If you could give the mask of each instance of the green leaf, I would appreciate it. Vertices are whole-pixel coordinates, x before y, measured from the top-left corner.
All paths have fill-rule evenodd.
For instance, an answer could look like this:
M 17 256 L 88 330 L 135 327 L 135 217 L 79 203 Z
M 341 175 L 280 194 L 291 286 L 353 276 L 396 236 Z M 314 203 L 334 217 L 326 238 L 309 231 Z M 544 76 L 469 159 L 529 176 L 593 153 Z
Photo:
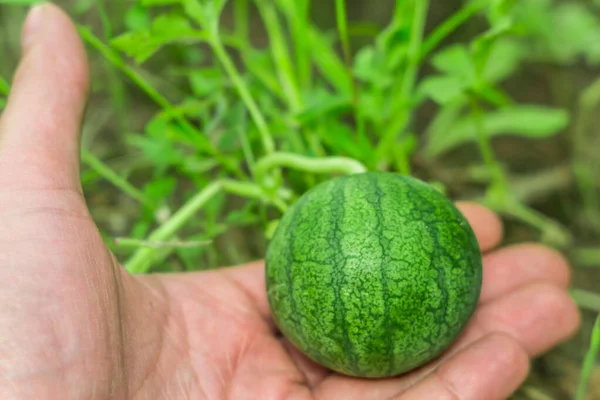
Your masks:
M 129 31 L 137 31 L 146 29 L 150 29 L 152 23 L 150 15 L 146 7 L 136 4 L 128 10 L 125 16 L 125 24 Z
M 136 63 L 140 64 L 144 62 L 160 49 L 164 45 L 176 42 L 182 42 L 191 43 L 200 41 L 204 41 L 208 38 L 204 33 L 193 29 L 187 19 L 177 14 L 162 14 L 153 21 L 151 28 L 137 31 L 133 31 L 123 34 L 112 40 L 112 44 L 115 48 L 124 52 L 128 55 L 135 58 Z
M 198 175 L 206 173 L 219 166 L 218 162 L 212 158 L 204 158 L 190 157 L 186 157 L 182 162 L 181 168 L 186 174 L 191 175 Z
M 376 44 L 377 52 L 384 56 L 386 70 L 391 73 L 397 69 L 406 59 L 408 52 L 408 45 L 410 38 L 410 26 L 406 22 L 401 19 L 392 22 L 376 39 Z
M 493 0 L 488 13 L 488 18 L 490 22 L 494 25 L 506 17 L 512 10 L 517 0 Z
M 500 89 L 496 87 L 489 85 L 483 85 L 475 88 L 475 94 L 482 99 L 494 106 L 499 107 L 505 107 L 511 105 L 513 102 L 511 98 Z
M 181 165 L 182 161 L 187 158 L 182 149 L 177 147 L 177 142 L 180 142 L 185 135 L 181 130 L 177 124 L 167 121 L 160 114 L 150 121 L 146 127 L 146 135 L 132 134 L 127 137 L 128 144 L 137 147 L 143 152 L 147 159 L 151 160 L 155 166 L 159 174 L 165 172 L 169 167 Z
M 514 25 L 513 21 L 511 17 L 504 17 L 496 22 L 488 31 L 474 39 L 471 43 L 472 55 L 473 63 L 477 72 L 477 76 L 480 76 L 483 70 L 487 64 L 496 41 L 503 36 L 509 33 L 513 29 Z
M 250 48 L 244 50 L 242 55 L 246 66 L 254 79 L 258 81 L 281 99 L 284 99 L 284 95 L 282 91 L 272 62 L 272 58 L 268 51 L 261 51 Z
M 434 76 L 427 78 L 422 82 L 417 90 L 419 94 L 430 98 L 439 104 L 444 105 L 452 101 L 463 94 L 466 86 L 462 80 L 455 76 L 450 76 L 446 75 L 444 76 Z
M 518 68 L 525 54 L 526 50 L 520 42 L 512 39 L 502 39 L 495 42 L 494 46 L 492 48 L 482 73 L 482 77 L 485 82 L 496 83 L 501 81 L 512 75 Z
M 468 50 L 463 44 L 456 44 L 448 47 L 435 55 L 432 60 L 432 63 L 437 70 L 458 78 L 466 84 L 471 84 L 476 81 L 476 73 L 474 65 Z
M 514 14 L 517 22 L 527 34 L 532 43 L 530 47 L 529 58 L 536 60 L 542 60 L 556 62 L 563 64 L 571 64 L 577 61 L 582 56 L 586 58 L 588 62 L 595 64 L 600 62 L 600 19 L 596 14 L 589 11 L 589 7 L 583 3 L 566 2 L 556 5 L 550 0 L 529 0 L 516 3 Z
M 356 55 L 354 63 L 354 73 L 357 78 L 365 82 L 371 83 L 377 88 L 383 89 L 392 85 L 395 79 L 388 72 L 386 68 L 386 60 L 377 52 L 375 48 L 370 46 L 362 49 Z
M 0 98 L 0 109 L 4 109 L 6 106 L 7 102 L 5 98 Z
M 193 93 L 199 97 L 203 97 L 215 92 L 223 87 L 224 81 L 221 70 L 214 68 L 202 68 L 189 71 L 188 76 Z
M 361 93 L 359 101 L 360 101 L 359 107 L 361 111 L 361 114 L 364 118 L 377 124 L 386 121 L 386 116 L 382 111 L 385 107 L 385 96 L 380 92 L 382 91 L 374 90 L 372 91 L 365 91 Z
M 309 46 L 312 50 L 313 62 L 322 74 L 328 81 L 332 85 L 343 94 L 350 95 L 351 91 L 351 81 L 347 68 L 333 48 L 333 41 L 331 37 L 320 32 L 315 28 L 311 27 L 308 40 Z
M 544 138 L 558 133 L 569 124 L 569 114 L 563 110 L 533 105 L 520 105 L 498 110 L 485 115 L 483 119 L 483 125 L 485 133 L 489 138 L 504 135 L 511 135 L 535 139 Z M 433 157 L 468 142 L 476 140 L 476 127 L 472 118 L 468 116 L 457 121 L 445 130 L 437 130 L 428 140 L 426 151 L 428 157 Z
M 332 154 L 344 155 L 362 161 L 369 160 L 373 155 L 373 150 L 367 138 L 359 135 L 348 126 L 340 122 L 336 119 L 331 119 L 324 122 L 319 132 L 321 140 L 332 150 Z
M 165 177 L 157 179 L 156 178 L 147 184 L 145 186 L 143 191 L 148 197 L 154 200 L 159 204 L 164 202 L 164 200 L 172 195 L 177 185 L 178 180 L 174 177 Z
M 258 217 L 255 210 L 258 201 L 248 201 L 242 209 L 229 212 L 225 219 L 225 223 L 232 226 L 239 225 L 244 225 L 251 224 L 258 221 Z
M 567 3 L 557 7 L 554 16 L 554 21 L 556 28 L 551 46 L 554 54 L 560 59 L 566 62 L 574 61 L 579 54 L 587 55 L 591 47 L 595 54 L 591 58 L 595 61 L 596 56 L 600 39 L 600 20 L 582 4 L 573 4 Z
M 332 117 L 352 111 L 352 102 L 349 97 L 341 95 L 336 95 L 322 89 L 318 89 L 306 96 L 307 97 L 304 109 L 299 112 L 296 116 L 297 121 L 302 124 L 306 124 L 327 116 Z

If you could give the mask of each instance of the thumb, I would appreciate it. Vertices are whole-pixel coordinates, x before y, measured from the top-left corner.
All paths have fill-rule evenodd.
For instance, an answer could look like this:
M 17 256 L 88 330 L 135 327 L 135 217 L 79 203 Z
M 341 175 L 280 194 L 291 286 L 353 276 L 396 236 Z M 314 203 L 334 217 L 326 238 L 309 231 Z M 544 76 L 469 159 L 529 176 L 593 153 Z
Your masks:
M 67 15 L 55 5 L 43 4 L 32 9 L 27 18 L 22 35 L 22 59 L 17 71 L 5 111 L 0 122 L 0 183 L 32 189 L 80 189 L 79 166 L 79 142 L 80 128 L 87 96 L 89 76 L 85 51 L 74 26 Z

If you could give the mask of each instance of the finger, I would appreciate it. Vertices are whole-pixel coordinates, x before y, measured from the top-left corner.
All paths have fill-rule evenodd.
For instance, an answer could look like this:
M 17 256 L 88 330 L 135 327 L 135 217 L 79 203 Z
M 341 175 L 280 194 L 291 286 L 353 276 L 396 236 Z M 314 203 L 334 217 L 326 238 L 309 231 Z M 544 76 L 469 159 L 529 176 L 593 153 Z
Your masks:
M 482 306 L 475 314 L 463 338 L 464 342 L 472 341 L 492 332 L 503 332 L 516 338 L 532 357 L 539 355 L 572 336 L 577 330 L 580 324 L 580 314 L 577 307 L 566 291 L 547 283 L 536 283 L 522 288 Z
M 17 71 L 6 109 L 0 122 L 0 179 L 3 184 L 38 186 L 79 187 L 79 134 L 88 88 L 88 68 L 84 49 L 73 24 L 65 13 L 56 6 L 45 3 L 33 9 L 27 18 L 22 36 L 23 57 Z
M 483 206 L 476 203 L 468 202 L 460 202 L 456 205 L 468 221 L 476 235 L 481 249 L 483 252 L 490 250 L 499 244 L 502 238 L 503 233 L 503 229 L 501 221 L 496 214 Z
M 403 394 L 399 395 L 394 399 L 409 400 L 433 399 L 442 400 L 502 400 L 508 398 L 519 386 L 527 376 L 529 369 L 529 361 L 526 353 L 515 339 L 509 336 L 501 334 L 492 334 L 481 339 L 452 357 L 443 365 L 433 373 Z
M 546 282 L 562 288 L 569 287 L 571 271 L 568 264 L 564 257 L 557 252 L 547 247 L 535 244 L 525 244 L 508 247 L 485 255 L 483 262 L 483 284 L 479 303 L 485 303 L 497 298 L 514 290 L 534 282 Z
M 544 352 L 572 336 L 577 330 L 580 324 L 580 316 L 577 308 L 565 291 L 553 285 L 542 283 L 529 285 L 485 305 L 480 306 L 459 339 L 443 354 L 431 363 L 397 378 L 384 379 L 376 381 L 356 379 L 340 375 L 333 375 L 325 379 L 318 388 L 325 394 L 338 393 L 343 398 L 349 400 L 359 399 L 363 400 L 387 398 L 397 395 L 427 376 L 450 357 L 483 337 L 495 333 L 501 333 L 513 337 L 531 358 Z

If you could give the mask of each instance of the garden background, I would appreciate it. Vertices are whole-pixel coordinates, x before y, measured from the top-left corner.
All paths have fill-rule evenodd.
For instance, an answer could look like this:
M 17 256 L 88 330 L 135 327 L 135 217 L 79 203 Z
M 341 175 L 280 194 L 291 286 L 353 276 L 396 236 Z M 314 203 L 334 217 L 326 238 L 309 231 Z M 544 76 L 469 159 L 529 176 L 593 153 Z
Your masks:
M 595 340 L 590 339 L 600 306 L 600 79 L 600 1 L 520 0 L 326 0 L 56 0 L 75 19 L 90 53 L 93 87 L 82 140 L 83 182 L 87 201 L 107 243 L 131 272 L 195 270 L 238 264 L 263 257 L 268 239 L 283 211 L 302 193 L 325 178 L 363 168 L 389 170 L 412 175 L 431 182 L 451 198 L 477 200 L 502 214 L 508 243 L 539 240 L 564 252 L 573 264 L 573 295 L 581 308 L 585 324 L 571 341 L 534 361 L 532 373 L 514 399 L 563 399 L 578 398 L 600 399 L 600 367 L 594 367 L 594 343 L 600 347 L 600 323 L 596 323 Z M 4 105 L 19 54 L 19 34 L 30 0 L 0 0 L 0 108 Z

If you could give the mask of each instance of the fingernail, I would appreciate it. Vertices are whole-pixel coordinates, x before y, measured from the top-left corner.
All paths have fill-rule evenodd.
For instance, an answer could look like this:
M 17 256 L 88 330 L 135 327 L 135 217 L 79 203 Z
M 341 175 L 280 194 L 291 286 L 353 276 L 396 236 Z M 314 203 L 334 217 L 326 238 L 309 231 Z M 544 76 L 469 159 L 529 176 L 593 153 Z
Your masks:
M 32 7 L 28 14 L 23 31 L 22 38 L 22 45 L 25 51 L 30 48 L 32 44 L 35 40 L 36 35 L 39 31 L 44 19 L 44 10 L 47 4 L 39 4 L 33 7 Z

